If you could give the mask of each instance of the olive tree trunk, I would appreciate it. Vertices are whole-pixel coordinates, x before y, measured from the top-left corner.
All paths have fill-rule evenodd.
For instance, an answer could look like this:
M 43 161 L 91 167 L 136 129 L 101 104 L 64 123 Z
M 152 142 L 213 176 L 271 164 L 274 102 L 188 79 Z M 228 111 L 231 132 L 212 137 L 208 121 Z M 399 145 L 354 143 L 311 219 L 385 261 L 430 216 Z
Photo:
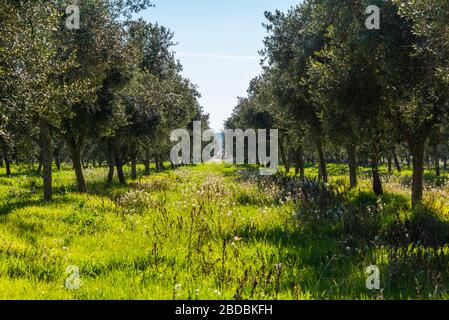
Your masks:
M 297 148 L 296 155 L 295 171 L 295 175 L 299 174 L 301 179 L 305 179 L 304 157 L 303 153 L 304 153 L 302 144 Z
M 318 156 L 318 162 L 319 166 L 318 175 L 319 179 L 323 181 L 324 182 L 328 182 L 328 178 L 326 164 L 323 148 L 323 142 L 321 138 L 316 139 L 316 144 Z
M 286 173 L 284 174 L 288 175 L 290 171 L 290 165 L 288 160 L 287 153 L 285 149 L 285 147 L 283 139 L 282 138 L 279 142 L 279 149 L 282 161 L 285 168 Z
M 135 155 L 133 155 L 131 161 L 131 173 L 132 179 L 137 179 L 137 159 Z
M 435 164 L 435 172 L 436 176 L 440 176 L 441 175 L 440 160 L 438 148 L 438 145 L 436 144 L 435 143 L 432 147 L 432 151 Z
M 126 184 L 126 181 L 123 169 L 123 164 L 121 158 L 120 160 L 120 156 L 116 155 L 115 159 L 115 163 L 117 171 L 117 173 L 120 185 L 121 184 Z
M 401 172 L 402 171 L 398 156 L 397 155 L 395 148 L 393 148 L 392 151 L 392 153 L 394 164 L 398 172 Z
M 84 176 L 82 163 L 81 158 L 82 158 L 81 154 L 81 150 L 80 146 L 72 145 L 71 144 L 70 148 L 73 165 L 76 177 L 78 192 L 82 193 L 86 193 L 87 191 L 87 187 Z
M 150 176 L 150 152 L 149 148 L 146 148 L 145 152 L 144 163 L 144 167 L 145 167 L 144 171 L 144 175 L 148 176 L 149 174 Z
M 373 186 L 373 190 L 376 195 L 379 196 L 383 195 L 383 190 L 382 183 L 380 177 L 378 165 L 378 160 L 376 157 L 372 157 L 371 160 L 372 178 Z
M 52 200 L 52 158 L 53 160 L 52 144 L 50 130 L 47 120 L 43 119 L 40 119 L 40 142 L 43 177 L 44 200 L 48 202 Z
M 115 163 L 115 150 L 113 141 L 110 139 L 108 139 L 107 144 L 107 155 L 108 173 L 108 177 L 107 184 L 110 186 L 113 182 L 114 173 Z
M 56 149 L 55 147 L 54 156 L 55 162 L 57 170 L 60 170 L 61 168 L 61 164 L 60 149 L 62 148 L 58 147 Z
M 350 178 L 350 187 L 352 188 L 356 188 L 357 186 L 357 162 L 356 149 L 354 145 L 350 144 L 347 148 L 348 158 L 348 163 Z
M 11 170 L 10 166 L 11 162 L 9 158 L 8 148 L 7 147 L 6 143 L 3 143 L 3 158 L 5 163 L 6 175 L 7 177 L 11 176 Z
M 425 141 L 411 141 L 409 144 L 411 154 L 413 158 L 413 171 L 412 194 L 412 207 L 415 208 L 422 202 L 423 198 L 423 189 L 424 167 L 424 149 Z

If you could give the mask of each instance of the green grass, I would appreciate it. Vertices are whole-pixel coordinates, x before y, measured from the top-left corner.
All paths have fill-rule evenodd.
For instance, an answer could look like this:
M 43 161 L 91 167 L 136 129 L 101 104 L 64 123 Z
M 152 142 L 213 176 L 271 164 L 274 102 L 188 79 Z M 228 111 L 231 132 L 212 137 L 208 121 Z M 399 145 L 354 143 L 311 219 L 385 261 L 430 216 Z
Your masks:
M 184 167 L 129 181 L 129 186 L 114 185 L 106 189 L 106 168 L 86 169 L 89 194 L 77 194 L 73 171 L 68 168 L 54 172 L 55 199 L 50 205 L 41 201 L 41 179 L 23 167 L 14 167 L 11 179 L 4 176 L 4 168 L 0 169 L 0 299 L 378 299 L 445 299 L 449 297 L 449 249 L 446 236 L 449 214 L 448 185 L 437 181 L 430 172 L 426 174 L 427 187 L 426 206 L 415 212 L 410 210 L 408 181 L 411 171 L 389 175 L 384 171 L 385 195 L 377 200 L 370 190 L 369 171 L 362 169 L 358 190 L 347 190 L 348 179 L 345 166 L 329 165 L 330 183 L 338 191 L 324 211 L 290 197 L 281 197 L 282 188 L 272 179 L 263 180 L 250 174 L 241 174 L 249 168 L 214 164 L 206 164 L 194 167 Z M 381 269 L 381 291 L 370 291 L 365 288 L 366 268 L 374 263 Z M 70 265 L 79 266 L 81 285 L 78 290 L 66 289 L 66 268 Z M 341 205 L 343 216 L 334 218 L 332 210 Z M 316 167 L 308 167 L 307 176 L 316 176 Z

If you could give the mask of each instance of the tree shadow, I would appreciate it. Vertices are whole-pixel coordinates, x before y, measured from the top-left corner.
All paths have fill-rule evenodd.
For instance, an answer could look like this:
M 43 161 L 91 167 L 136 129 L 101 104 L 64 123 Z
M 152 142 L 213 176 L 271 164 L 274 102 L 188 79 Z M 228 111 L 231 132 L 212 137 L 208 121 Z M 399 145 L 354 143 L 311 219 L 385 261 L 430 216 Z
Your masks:
M 410 246 L 423 246 L 433 248 L 440 248 L 448 244 L 449 244 L 449 221 L 442 219 L 438 211 L 426 204 L 419 205 L 419 207 L 412 211 L 410 215 L 404 219 L 397 219 L 390 224 L 387 230 L 387 240 L 390 245 L 396 247 L 401 247 L 406 248 Z
M 263 243 L 267 243 L 274 246 L 270 251 L 272 255 L 265 258 L 270 265 L 281 264 L 283 276 L 280 285 L 283 291 L 287 291 L 299 285 L 303 292 L 307 292 L 314 299 L 330 299 L 346 297 L 358 298 L 362 296 L 365 282 L 358 279 L 354 274 L 354 267 L 359 266 L 362 260 L 359 253 L 352 248 L 348 250 L 343 246 L 343 242 L 339 235 L 329 230 L 326 232 L 313 234 L 297 231 L 293 228 L 286 229 L 280 226 L 263 230 L 253 230 L 246 228 L 234 231 L 243 239 L 245 245 L 257 247 Z M 355 286 L 360 288 L 354 293 Z
M 406 243 L 381 243 L 362 246 L 346 246 L 340 229 L 334 233 L 329 231 L 313 235 L 278 226 L 264 230 L 252 230 L 248 228 L 237 229 L 233 232 L 241 237 L 246 245 L 255 246 L 265 242 L 275 246 L 271 264 L 282 263 L 285 275 L 280 286 L 286 291 L 298 282 L 300 286 L 315 298 L 370 298 L 375 299 L 381 295 L 380 291 L 370 291 L 365 286 L 367 275 L 364 270 L 370 265 L 375 264 L 380 268 L 382 295 L 387 299 L 428 299 L 429 295 L 434 298 L 449 289 L 449 273 L 447 267 L 449 263 L 449 252 L 441 249 L 444 242 L 440 242 L 438 247 L 429 247 L 423 244 L 418 245 L 410 241 Z M 382 263 L 375 258 L 381 253 L 385 257 Z M 297 270 L 301 270 L 305 274 L 298 278 Z M 439 221 L 440 226 L 448 227 L 446 223 Z
M 370 292 L 365 287 L 365 268 L 377 261 L 381 270 L 383 294 L 389 299 L 410 299 L 435 297 L 449 289 L 449 251 L 444 249 L 449 243 L 449 221 L 444 220 L 438 211 L 427 205 L 422 205 L 415 210 L 411 210 L 408 196 L 387 193 L 379 199 L 372 192 L 359 192 L 347 200 L 353 207 L 352 215 L 358 218 L 352 228 L 347 229 L 347 218 L 343 215 L 340 220 L 299 221 L 299 229 L 292 225 L 286 227 L 278 226 L 264 230 L 257 230 L 249 226 L 238 228 L 227 236 L 231 238 L 237 234 L 246 244 L 254 246 L 266 242 L 278 248 L 275 255 L 280 262 L 291 268 L 295 267 L 306 270 L 309 278 L 300 284 L 316 297 L 332 297 L 331 292 L 336 292 L 340 298 L 344 293 L 351 297 L 368 297 L 377 298 L 380 292 Z M 385 258 L 382 263 L 375 259 L 382 251 Z M 309 224 L 315 225 L 315 229 L 303 228 Z M 283 284 L 288 287 L 287 281 Z

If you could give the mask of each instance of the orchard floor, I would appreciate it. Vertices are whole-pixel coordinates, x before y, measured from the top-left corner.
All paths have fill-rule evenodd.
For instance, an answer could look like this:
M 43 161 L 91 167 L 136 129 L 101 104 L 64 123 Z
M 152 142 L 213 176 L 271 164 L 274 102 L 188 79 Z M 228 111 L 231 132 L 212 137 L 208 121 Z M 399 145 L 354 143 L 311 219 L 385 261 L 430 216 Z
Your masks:
M 346 165 L 329 165 L 333 196 L 320 198 L 324 203 L 303 204 L 294 194 L 285 193 L 280 185 L 270 178 L 265 181 L 247 168 L 217 164 L 205 164 L 141 176 L 126 187 L 115 184 L 109 188 L 105 187 L 106 168 L 86 169 L 89 194 L 76 194 L 73 170 L 67 168 L 54 172 L 54 201 L 48 204 L 41 201 L 41 179 L 24 167 L 13 167 L 13 177 L 5 177 L 4 168 L 0 168 L 0 299 L 448 299 L 449 295 L 449 188 L 446 174 L 440 179 L 426 172 L 426 205 L 415 211 L 410 210 L 410 169 L 401 173 L 383 174 L 385 195 L 377 200 L 370 190 L 369 170 L 361 168 L 358 189 L 348 191 Z M 376 265 L 380 271 L 380 290 L 368 290 L 366 267 Z M 77 290 L 76 273 L 66 273 L 69 266 L 79 268 L 80 285 Z M 316 177 L 316 168 L 310 167 L 306 172 L 309 177 Z

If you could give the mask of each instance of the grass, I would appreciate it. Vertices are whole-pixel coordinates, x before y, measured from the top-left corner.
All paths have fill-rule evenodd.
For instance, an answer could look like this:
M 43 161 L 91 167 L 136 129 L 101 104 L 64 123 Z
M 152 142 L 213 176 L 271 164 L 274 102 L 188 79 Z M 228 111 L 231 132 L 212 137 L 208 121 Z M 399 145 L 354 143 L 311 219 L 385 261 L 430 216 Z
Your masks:
M 128 186 L 113 185 L 106 189 L 106 169 L 100 168 L 86 170 L 89 194 L 77 194 L 73 171 L 66 167 L 54 173 L 55 200 L 48 205 L 41 200 L 41 179 L 24 167 L 14 167 L 12 178 L 4 177 L 4 168 L 0 168 L 0 299 L 447 299 L 449 295 L 449 248 L 448 244 L 449 188 L 444 178 L 435 178 L 430 172 L 426 173 L 426 204 L 416 212 L 410 209 L 408 184 L 411 171 L 389 175 L 384 169 L 385 195 L 378 200 L 370 190 L 369 170 L 362 169 L 358 190 L 347 190 L 348 180 L 345 166 L 330 165 L 330 186 L 311 181 L 310 186 L 298 185 L 296 180 L 277 177 L 259 178 L 252 168 L 213 164 L 204 164 L 160 173 L 130 181 Z M 365 268 L 376 264 L 380 270 L 381 290 L 367 290 Z M 66 288 L 66 268 L 71 265 L 79 267 L 81 286 L 76 291 Z M 305 171 L 309 177 L 316 176 L 316 167 L 310 167 Z M 307 198 L 299 190 L 310 192 Z

